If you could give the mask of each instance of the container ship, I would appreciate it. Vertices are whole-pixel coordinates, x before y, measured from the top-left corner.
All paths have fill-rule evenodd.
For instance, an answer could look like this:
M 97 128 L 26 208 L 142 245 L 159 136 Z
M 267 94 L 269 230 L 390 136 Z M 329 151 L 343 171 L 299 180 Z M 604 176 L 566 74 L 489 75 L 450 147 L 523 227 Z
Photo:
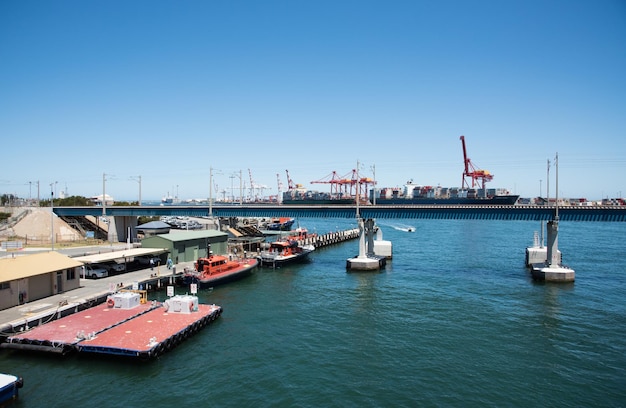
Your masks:
M 512 195 L 507 189 L 501 188 L 478 188 L 480 189 L 470 188 L 421 186 L 408 182 L 401 188 L 381 188 L 375 200 L 375 204 L 385 205 L 392 204 L 409 204 L 432 205 L 441 204 L 464 205 L 513 205 L 519 200 L 519 195 Z M 374 202 L 373 195 L 371 192 L 370 197 L 370 202 Z
M 512 205 L 517 203 L 519 195 L 510 194 L 508 190 L 501 188 L 485 188 L 486 183 L 493 180 L 493 174 L 486 170 L 476 168 L 468 156 L 464 136 L 460 136 L 462 145 L 464 164 L 464 170 L 462 174 L 462 187 L 439 187 L 417 185 L 411 179 L 401 187 L 367 188 L 377 183 L 371 178 L 360 178 L 355 168 L 351 173 L 339 177 L 335 171 L 324 178 L 310 183 L 319 183 L 330 184 L 332 193 L 325 193 L 304 189 L 301 184 L 293 184 L 287 171 L 289 190 L 282 195 L 282 203 L 286 205 L 326 205 L 355 204 L 358 195 L 360 204 L 401 205 Z
M 369 205 L 373 204 L 382 205 L 513 205 L 519 200 L 519 195 L 510 194 L 508 190 L 503 188 L 476 189 L 472 188 L 421 186 L 408 181 L 403 187 L 387 187 L 369 191 L 369 196 L 367 200 L 361 200 L 360 204 Z M 300 189 L 295 191 L 288 191 L 283 193 L 283 205 L 354 205 L 357 197 L 344 194 L 331 194 L 317 191 Z

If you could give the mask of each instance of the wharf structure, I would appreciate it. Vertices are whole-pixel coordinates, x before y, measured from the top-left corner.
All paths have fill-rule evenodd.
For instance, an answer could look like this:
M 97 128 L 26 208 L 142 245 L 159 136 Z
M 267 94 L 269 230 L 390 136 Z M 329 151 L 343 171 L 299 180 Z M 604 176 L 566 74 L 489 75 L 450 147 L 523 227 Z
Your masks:
M 346 262 L 346 267 L 348 270 L 363 271 L 370 271 L 379 270 L 386 265 L 387 256 L 378 254 L 376 252 L 376 248 L 374 243 L 375 223 L 373 219 L 359 219 L 359 226 L 360 237 L 359 244 L 359 255 L 353 258 L 349 258 Z M 387 247 L 389 253 L 389 257 L 391 257 L 390 247 Z
M 544 228 L 543 222 L 542 221 L 540 231 L 535 231 L 533 238 L 533 246 L 526 248 L 525 255 L 525 263 L 526 267 L 530 268 L 534 264 L 541 263 L 545 263 L 548 257 L 547 256 L 548 249 L 544 244 L 544 240 L 543 236 Z M 562 262 L 561 254 L 558 250 L 559 262 Z
M 561 254 L 558 248 L 558 215 L 555 220 L 548 222 L 547 228 L 548 234 L 548 242 L 546 258 L 545 262 L 534 264 L 531 265 L 531 274 L 533 279 L 550 282 L 574 282 L 575 278 L 575 271 L 571 268 L 561 263 Z
M 575 278 L 575 271 L 571 268 L 561 263 L 561 254 L 558 248 L 559 213 L 558 196 L 558 152 L 555 157 L 556 175 L 556 190 L 557 192 L 555 201 L 554 214 L 553 218 L 547 223 L 547 229 L 548 243 L 545 261 L 540 263 L 532 264 L 531 269 L 531 274 L 533 279 L 551 282 L 574 282 Z M 527 250 L 527 258 L 529 257 Z

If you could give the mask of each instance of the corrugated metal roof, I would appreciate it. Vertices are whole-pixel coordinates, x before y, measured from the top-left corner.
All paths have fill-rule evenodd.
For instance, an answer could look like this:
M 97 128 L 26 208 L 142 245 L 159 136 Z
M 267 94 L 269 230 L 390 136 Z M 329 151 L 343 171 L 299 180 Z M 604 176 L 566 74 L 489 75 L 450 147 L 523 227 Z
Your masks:
M 191 231 L 171 232 L 167 234 L 160 234 L 157 236 L 145 238 L 144 241 L 148 241 L 152 239 L 157 237 L 174 242 L 184 241 L 191 240 L 216 237 L 228 236 L 228 234 L 220 231 L 214 230 L 203 230 L 201 231 Z
M 136 228 L 139 229 L 170 229 L 171 227 L 170 225 L 164 222 L 160 221 L 150 221 L 152 222 L 145 223 L 137 226 Z
M 228 231 L 235 237 L 242 237 L 243 235 L 242 233 L 231 227 L 228 227 Z
M 6 258 L 0 260 L 0 282 L 6 282 L 14 280 L 21 279 L 71 268 L 80 267 L 84 263 L 57 252 L 52 251 L 50 252 L 18 256 L 14 258 Z
M 74 259 L 78 260 L 82 263 L 97 263 L 111 261 L 119 259 L 122 260 L 125 258 L 133 257 L 143 255 L 160 254 L 168 251 L 168 249 L 162 248 L 132 248 L 126 250 L 102 253 L 73 258 Z

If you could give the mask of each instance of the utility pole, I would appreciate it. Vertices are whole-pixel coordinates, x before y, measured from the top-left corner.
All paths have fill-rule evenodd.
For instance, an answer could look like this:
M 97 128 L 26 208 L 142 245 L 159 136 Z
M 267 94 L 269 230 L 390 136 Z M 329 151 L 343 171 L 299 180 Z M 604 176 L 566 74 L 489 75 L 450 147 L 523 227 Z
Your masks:
M 209 207 L 209 212 L 208 216 L 212 219 L 212 188 L 213 180 L 212 182 L 213 174 L 213 170 L 211 166 L 210 168 L 210 174 L 209 197 L 208 201 Z
M 138 206 L 141 206 L 142 204 L 141 191 L 141 175 L 140 175 L 136 177 L 131 176 L 130 179 L 138 181 L 139 185 L 139 195 Z
M 376 197 L 377 193 L 376 184 L 376 173 L 375 164 L 371 166 L 371 167 L 373 174 L 373 205 L 376 205 Z
M 106 189 L 105 185 L 106 181 L 106 175 L 107 174 L 103 173 L 103 177 L 102 181 L 103 185 L 102 204 L 102 216 L 105 217 L 106 217 Z
M 359 167 L 360 165 L 358 160 L 357 159 L 356 176 L 357 181 L 356 198 L 356 216 L 357 220 L 360 219 L 359 201 L 360 201 L 359 193 L 360 189 L 359 174 Z
M 54 210 L 53 212 L 54 206 L 54 191 L 57 183 L 56 181 L 52 183 L 50 183 L 51 191 L 51 250 L 54 251 L 54 240 L 55 236 L 54 227 Z

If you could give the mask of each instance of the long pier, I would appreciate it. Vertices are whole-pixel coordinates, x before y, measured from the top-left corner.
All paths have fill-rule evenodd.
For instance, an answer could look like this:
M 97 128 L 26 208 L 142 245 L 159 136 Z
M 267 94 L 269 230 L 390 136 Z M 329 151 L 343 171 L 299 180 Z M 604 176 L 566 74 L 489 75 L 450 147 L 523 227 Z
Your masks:
M 117 217 L 162 216 L 186 216 L 199 217 L 211 215 L 215 217 L 274 217 L 351 218 L 357 218 L 357 212 L 360 218 L 389 219 L 463 219 L 496 220 L 547 221 L 554 217 L 555 206 L 516 205 L 506 206 L 472 205 L 371 205 L 365 206 L 345 205 L 290 205 L 268 204 L 231 204 L 229 205 L 215 205 L 210 208 L 205 205 L 137 206 L 115 206 L 106 208 L 106 216 Z M 626 206 L 559 206 L 559 217 L 561 221 L 608 222 L 626 222 Z M 90 206 L 88 207 L 55 207 L 54 212 L 60 216 L 102 216 L 102 207 Z
M 341 231 L 333 232 L 325 233 L 327 234 L 309 236 L 303 239 L 297 240 L 300 245 L 313 245 L 316 249 L 338 244 L 351 240 L 358 239 L 360 236 L 360 232 L 358 228 Z

